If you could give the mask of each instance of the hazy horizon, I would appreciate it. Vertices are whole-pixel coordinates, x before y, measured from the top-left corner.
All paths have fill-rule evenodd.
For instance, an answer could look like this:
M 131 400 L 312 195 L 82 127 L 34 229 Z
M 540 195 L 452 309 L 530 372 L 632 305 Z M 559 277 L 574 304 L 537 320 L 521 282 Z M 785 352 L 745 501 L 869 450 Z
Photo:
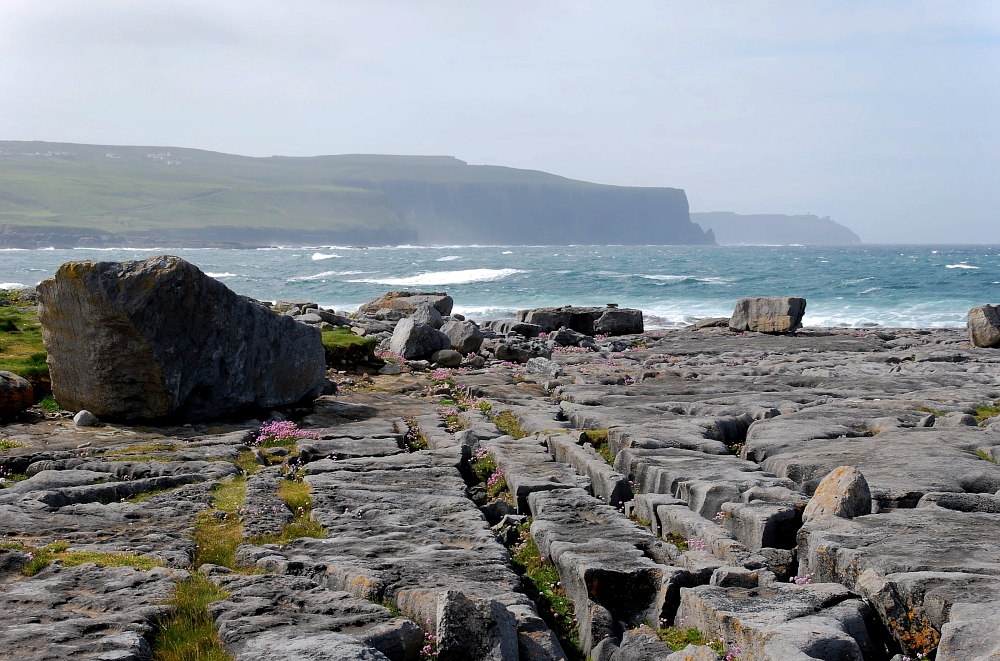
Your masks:
M 829 216 L 871 243 L 1000 243 L 1000 126 L 1000 6 L 986 2 L 792 3 L 566 3 L 487 5 L 318 2 L 105 2 L 96 7 L 56 0 L 44 3 L 12 2 L 0 6 L 6 38 L 0 43 L 1 139 L 185 147 L 253 156 L 370 153 L 454 156 L 470 163 L 534 169 L 595 183 L 683 188 L 693 211 Z

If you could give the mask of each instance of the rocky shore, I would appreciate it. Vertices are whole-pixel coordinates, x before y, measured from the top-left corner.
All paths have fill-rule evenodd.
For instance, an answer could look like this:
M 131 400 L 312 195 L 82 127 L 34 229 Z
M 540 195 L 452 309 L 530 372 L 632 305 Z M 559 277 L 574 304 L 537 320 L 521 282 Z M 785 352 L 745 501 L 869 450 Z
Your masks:
M 257 418 L 205 419 L 206 391 L 192 404 L 152 423 L 109 414 L 90 426 L 74 423 L 73 414 L 32 407 L 0 424 L 0 604 L 0 659 L 166 659 L 185 591 L 200 590 L 202 624 L 218 653 L 238 659 L 443 660 L 860 660 L 935 658 L 940 661 L 1000 660 L 1000 465 L 1000 352 L 974 346 L 964 329 L 798 329 L 803 299 L 748 299 L 730 320 L 712 320 L 678 331 L 643 331 L 633 312 L 610 307 L 524 311 L 519 320 L 476 324 L 453 314 L 450 296 L 426 292 L 390 294 L 349 315 L 298 301 L 276 308 L 306 327 L 347 329 L 376 341 L 371 350 L 327 364 L 326 395 L 310 371 L 306 389 L 261 407 Z M 43 308 L 57 302 L 50 286 L 40 288 Z M 55 398 L 61 402 L 58 367 L 52 364 Z

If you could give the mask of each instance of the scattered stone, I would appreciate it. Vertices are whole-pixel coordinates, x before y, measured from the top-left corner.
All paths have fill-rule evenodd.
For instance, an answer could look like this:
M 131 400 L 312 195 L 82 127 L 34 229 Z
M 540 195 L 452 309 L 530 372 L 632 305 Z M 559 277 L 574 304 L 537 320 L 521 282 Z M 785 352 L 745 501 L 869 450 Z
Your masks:
M 852 466 L 842 466 L 834 470 L 823 479 L 806 506 L 802 516 L 804 522 L 818 516 L 829 515 L 845 518 L 852 518 L 872 513 L 872 495 L 867 481 L 860 471 Z
M 451 343 L 449 337 L 440 331 L 424 324 L 419 323 L 412 317 L 407 317 L 397 324 L 390 341 L 391 350 L 406 360 L 425 358 L 440 350 L 450 349 Z
M 462 354 L 457 351 L 450 349 L 444 349 L 433 352 L 430 357 L 431 363 L 437 363 L 440 367 L 453 368 L 459 367 L 462 364 L 463 358 Z
M 968 314 L 968 325 L 970 340 L 974 346 L 984 348 L 1000 348 L 1000 306 L 983 305 L 970 310 Z
M 538 325 L 543 332 L 551 332 L 563 327 L 591 336 L 596 334 L 617 335 L 635 334 L 643 332 L 643 319 L 641 310 L 621 308 L 574 307 L 566 306 L 554 308 L 542 308 L 527 310 L 520 310 L 517 314 L 518 321 Z
M 376 299 L 359 307 L 359 312 L 367 314 L 375 314 L 381 310 L 394 310 L 400 312 L 404 315 L 412 315 L 420 304 L 428 304 L 434 307 L 443 316 L 451 315 L 454 300 L 444 292 L 425 292 L 391 291 Z
M 798 297 L 750 297 L 739 299 L 729 322 L 729 329 L 735 332 L 750 331 L 768 333 L 793 333 L 800 327 L 806 304 L 806 299 Z
M 428 303 L 420 303 L 416 308 L 412 314 L 414 321 L 431 327 L 435 329 L 440 329 L 444 323 L 441 313 L 432 305 Z
M 526 366 L 526 370 L 531 373 L 538 374 L 552 378 L 557 378 L 563 374 L 562 367 L 550 359 L 539 357 L 528 359 Z
M 82 410 L 74 415 L 73 420 L 75 425 L 81 427 L 91 427 L 99 425 L 100 423 L 99 419 L 92 413 L 86 410 Z
M 480 329 L 475 323 L 462 320 L 453 320 L 445 322 L 439 329 L 449 337 L 451 344 L 451 348 L 464 355 L 478 352 L 483 342 L 484 336 Z

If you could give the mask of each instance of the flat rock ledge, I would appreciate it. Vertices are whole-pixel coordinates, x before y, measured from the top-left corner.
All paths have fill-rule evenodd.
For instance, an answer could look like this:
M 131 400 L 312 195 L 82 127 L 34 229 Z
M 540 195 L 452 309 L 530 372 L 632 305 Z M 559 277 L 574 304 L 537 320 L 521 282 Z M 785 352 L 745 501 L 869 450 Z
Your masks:
M 441 373 L 411 362 L 397 374 L 335 374 L 341 391 L 286 412 L 313 434 L 288 447 L 257 447 L 258 421 L 136 427 L 114 421 L 90 428 L 34 408 L 0 427 L 0 601 L 7 615 L 0 626 L 1 654 L 20 659 L 150 659 L 176 587 L 189 580 L 208 580 L 223 595 L 207 607 L 220 644 L 233 659 L 333 659 L 361 661 L 417 661 L 432 651 L 442 660 L 539 661 L 718 661 L 727 656 L 745 661 L 882 661 L 928 653 L 938 661 L 985 661 L 1000 658 L 1000 553 L 994 539 L 1000 522 L 1000 356 L 972 345 L 964 331 L 797 329 L 795 335 L 734 331 L 721 324 L 616 336 L 614 345 L 580 341 L 567 319 L 557 319 L 564 346 L 531 369 L 494 359 Z M 198 562 L 197 531 L 206 521 L 229 520 L 215 500 L 242 484 L 237 518 L 242 531 L 228 566 Z M 383 311 L 430 306 L 447 316 L 451 304 L 438 293 L 380 301 Z M 538 586 L 513 559 L 531 545 L 557 579 Z M 707 643 L 671 651 L 656 629 L 698 629 Z M 288 487 L 309 493 L 308 512 L 289 506 Z M 496 467 L 488 482 L 474 470 L 487 455 Z M 304 517 L 317 537 L 288 534 Z M 135 566 L 111 566 L 99 559 L 127 555 Z M 546 594 L 558 596 L 570 611 L 554 612 Z M 46 566 L 31 566 L 41 552 L 55 554 Z

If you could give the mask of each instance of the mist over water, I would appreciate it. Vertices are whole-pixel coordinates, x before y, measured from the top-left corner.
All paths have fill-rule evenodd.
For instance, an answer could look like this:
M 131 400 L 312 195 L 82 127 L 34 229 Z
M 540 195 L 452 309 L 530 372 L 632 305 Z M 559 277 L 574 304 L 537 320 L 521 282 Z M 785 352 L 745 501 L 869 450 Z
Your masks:
M 118 261 L 169 253 L 183 257 L 239 293 L 265 300 L 308 299 L 327 307 L 350 311 L 390 289 L 417 289 L 448 292 L 455 299 L 455 310 L 475 319 L 511 317 L 517 309 L 568 304 L 579 306 L 612 303 L 644 310 L 647 328 L 678 326 L 705 317 L 729 316 L 737 299 L 744 296 L 795 295 L 807 298 L 805 326 L 963 327 L 970 307 L 1000 301 L 1000 246 L 881 246 L 829 247 L 639 246 L 471 246 L 359 248 L 322 246 L 241 250 L 156 248 L 142 249 L 0 250 L 0 289 L 31 285 L 49 277 L 65 261 L 87 259 Z

